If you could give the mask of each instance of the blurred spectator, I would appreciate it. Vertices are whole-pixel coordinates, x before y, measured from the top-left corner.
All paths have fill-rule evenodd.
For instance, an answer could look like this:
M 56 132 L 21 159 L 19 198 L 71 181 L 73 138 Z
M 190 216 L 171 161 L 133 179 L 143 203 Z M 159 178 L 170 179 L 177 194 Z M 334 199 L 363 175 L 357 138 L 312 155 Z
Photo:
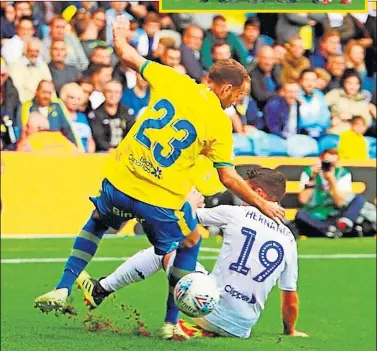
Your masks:
M 111 65 L 112 57 L 112 49 L 106 46 L 97 46 L 91 51 L 90 62 L 89 66 L 88 67 L 83 73 L 84 76 L 91 76 L 93 72 L 93 67 L 100 64 L 100 65 L 104 65 L 108 66 Z
M 60 90 L 63 85 L 77 80 L 81 76 L 75 66 L 65 64 L 65 60 L 67 55 L 67 51 L 65 43 L 63 40 L 52 41 L 50 52 L 51 60 L 52 61 L 48 64 L 55 87 L 55 89 L 58 95 L 60 94 Z
M 317 75 L 317 79 L 315 88 L 320 90 L 323 91 L 324 91 L 329 84 L 331 79 L 331 75 L 325 69 L 321 68 L 315 68 L 314 71 Z
M 339 89 L 341 86 L 341 81 L 343 77 L 346 68 L 345 59 L 344 55 L 338 55 L 331 55 L 328 59 L 326 66 L 326 70 L 331 74 L 331 78 L 324 92 L 328 92 L 334 89 Z
M 89 98 L 90 104 L 91 102 L 91 107 L 95 110 L 105 101 L 105 97 L 103 92 L 106 84 L 111 81 L 112 77 L 112 73 L 113 69 L 110 65 L 103 65 L 100 64 L 93 66 L 92 82 L 93 86 L 93 91 Z
M 50 31 L 48 35 L 43 39 L 43 45 L 42 56 L 45 62 L 50 63 L 50 49 L 52 41 L 61 40 L 65 42 L 67 50 L 66 64 L 75 66 L 80 72 L 86 69 L 89 63 L 82 46 L 79 40 L 74 33 L 68 32 L 67 22 L 65 20 L 61 15 L 56 16 L 50 21 L 49 26 Z
M 87 19 L 82 19 L 77 25 L 83 26 L 82 31 L 78 36 L 79 38 L 84 51 L 87 58 L 91 58 L 90 57 L 92 54 L 93 49 L 100 45 L 105 46 L 107 46 L 106 42 L 103 42 L 99 40 L 98 35 L 99 37 L 99 32 L 97 27 L 93 21 L 92 21 L 89 16 Z
M 14 84 L 17 89 L 21 103 L 33 99 L 37 87 L 40 81 L 45 80 L 52 80 L 51 74 L 47 65 L 40 57 L 41 45 L 40 39 L 32 38 L 25 44 L 25 54 L 23 56 L 12 63 L 9 68 L 9 72 Z
M 91 18 L 93 22 L 97 28 L 98 32 L 98 39 L 103 40 L 101 41 L 106 41 L 106 13 L 104 9 L 103 8 L 99 8 L 94 10 L 91 14 Z
M 246 49 L 243 45 L 238 37 L 233 33 L 229 31 L 227 26 L 225 17 L 219 15 L 214 17 L 211 29 L 207 31 L 204 39 L 203 44 L 201 51 L 201 58 L 203 66 L 208 69 L 212 66 L 213 62 L 211 53 L 211 49 L 214 44 L 219 40 L 223 40 L 229 45 L 231 52 L 232 57 L 238 60 L 245 66 L 248 61 L 248 53 Z
M 357 41 L 354 40 L 350 40 L 347 44 L 345 48 L 346 67 L 355 69 L 359 74 L 362 79 L 363 79 L 367 76 L 367 72 L 365 62 L 365 50 L 363 46 Z
M 352 176 L 349 170 L 338 165 L 339 159 L 338 153 L 336 149 L 330 149 L 325 151 L 321 154 L 320 158 L 313 166 L 305 168 L 301 175 L 300 182 L 300 192 L 298 198 L 302 208 L 297 214 L 295 220 L 299 232 L 307 236 L 326 236 L 330 238 L 339 237 L 351 230 L 360 214 L 360 212 L 366 200 L 361 196 L 354 196 L 352 193 Z
M 117 16 L 123 15 L 125 18 L 129 20 L 133 19 L 133 16 L 129 14 L 129 13 L 125 11 L 127 4 L 127 2 L 123 1 L 111 1 L 110 3 L 110 7 L 106 12 L 106 38 L 109 45 L 112 45 L 113 40 L 111 22 L 112 24 L 112 20 L 115 20 Z
M 326 18 L 323 22 L 324 35 L 335 30 L 339 33 L 340 43 L 345 44 L 349 40 L 355 37 L 355 24 L 351 15 L 343 13 L 329 13 Z
M 136 77 L 135 72 L 131 70 L 127 67 L 120 61 L 115 65 L 113 72 L 113 76 L 112 74 L 114 80 L 117 80 L 122 83 L 123 89 L 132 88 L 135 86 L 136 82 Z
M 8 65 L 12 63 L 16 60 L 22 57 L 24 50 L 25 42 L 31 39 L 35 32 L 33 22 L 29 16 L 21 18 L 16 27 L 16 34 L 4 44 L 1 50 L 2 56 L 6 61 Z
M 128 132 L 133 124 L 134 118 L 129 114 L 128 107 L 123 106 L 120 102 L 122 91 L 122 86 L 120 82 L 112 80 L 106 84 L 104 89 L 105 101 L 100 107 L 92 112 L 88 116 L 96 146 L 96 151 L 110 151 L 118 146 L 120 142 Z
M 283 62 L 285 58 L 287 51 L 285 47 L 277 44 L 273 46 L 274 53 L 275 57 L 275 62 L 274 60 L 275 65 L 281 65 Z
M 239 37 L 244 46 L 248 52 L 248 62 L 253 61 L 256 57 L 258 53 L 259 48 L 267 44 L 265 40 L 260 35 L 260 29 L 261 23 L 258 17 L 251 17 L 247 19 L 244 25 L 242 34 Z
M 29 118 L 25 126 L 20 139 L 17 144 L 17 151 L 28 152 L 75 152 L 80 151 L 78 147 L 64 136 L 59 130 L 52 131 L 50 128 L 49 120 L 44 117 L 43 115 L 35 111 L 30 113 Z
M 330 126 L 330 111 L 324 95 L 321 91 L 315 88 L 318 77 L 314 70 L 308 69 L 302 72 L 300 76 L 299 83 L 301 88 L 299 97 L 300 105 L 300 109 L 299 128 L 303 134 L 306 134 L 317 139 L 323 135 Z
M 162 63 L 161 60 L 163 55 L 165 54 L 166 48 L 175 48 L 179 47 L 176 44 L 174 39 L 170 37 L 164 37 L 159 39 L 157 46 L 153 49 L 152 53 L 147 56 L 147 59 L 154 61 L 158 63 Z
M 161 22 L 159 14 L 151 12 L 147 15 L 144 20 L 143 27 L 143 31 L 140 36 L 138 41 L 137 48 L 138 51 L 141 55 L 146 56 L 152 55 L 154 47 L 155 41 L 155 36 L 161 29 Z
M 335 30 L 330 31 L 321 38 L 319 46 L 315 52 L 310 58 L 312 67 L 315 68 L 325 68 L 328 63 L 328 58 L 333 55 L 340 55 L 342 50 L 341 47 L 340 34 Z
M 145 107 L 148 105 L 150 98 L 150 91 L 149 84 L 142 78 L 140 74 L 136 74 L 136 84 L 134 88 L 124 90 L 121 99 L 121 103 L 129 108 L 129 113 L 137 118 Z
M 68 83 L 63 86 L 61 90 L 61 99 L 67 108 L 72 125 L 76 133 L 81 140 L 83 147 L 85 152 L 91 153 L 95 152 L 95 144 L 94 140 L 92 136 L 92 132 L 88 122 L 87 117 L 84 113 L 79 110 L 82 105 L 83 99 L 85 98 L 83 89 L 76 83 Z
M 8 68 L 4 59 L 2 57 L 0 60 L 1 65 L 0 68 L 0 100 L 1 122 L 1 128 L 2 140 L 4 149 L 14 149 L 15 144 L 17 140 L 20 130 L 20 122 L 19 118 L 20 108 L 20 102 L 18 93 L 11 79 L 8 74 Z
M 92 93 L 94 89 L 92 83 L 91 78 L 87 77 L 82 77 L 78 82 L 78 83 L 82 89 L 83 93 L 83 98 L 81 102 L 81 105 L 79 109 L 82 112 L 87 116 L 90 111 L 92 111 L 92 107 L 89 98 Z
M 200 60 L 200 52 L 203 42 L 203 30 L 199 26 L 193 25 L 189 25 L 185 30 L 183 34 L 183 43 L 181 47 L 181 61 L 187 72 L 187 74 L 198 82 L 200 82 L 204 74 L 203 67 Z
M 299 35 L 307 42 L 311 42 L 311 47 L 306 49 L 312 49 L 313 44 L 314 40 L 314 32 L 313 28 L 317 23 L 321 23 L 326 19 L 326 14 L 316 13 L 318 14 L 310 13 L 281 13 L 278 15 L 278 19 L 275 30 L 278 44 L 283 44 L 289 41 L 290 38 Z M 304 39 L 303 34 L 306 33 L 306 37 Z M 304 32 L 304 30 L 306 27 L 308 30 Z
M 161 58 L 161 63 L 168 66 L 173 68 L 176 71 L 183 74 L 186 74 L 186 71 L 184 67 L 180 62 L 181 62 L 181 53 L 179 49 L 177 48 L 171 47 L 167 47 L 164 53 Z
M 281 74 L 281 80 L 283 84 L 286 82 L 294 80 L 294 81 L 298 81 L 299 78 L 302 71 L 311 67 L 309 59 L 304 56 L 305 51 L 303 45 L 303 40 L 299 36 L 295 36 L 290 39 L 286 45 L 287 49 L 287 52 L 284 59 L 282 63 Z
M 280 68 L 275 65 L 274 50 L 269 46 L 262 46 L 259 50 L 256 62 L 257 62 L 256 67 L 250 72 L 251 82 L 252 80 L 251 89 L 251 95 L 257 102 L 259 110 L 262 110 L 269 99 L 275 95 L 281 84 L 280 75 Z
M 351 129 L 347 131 L 340 133 L 338 148 L 339 156 L 342 159 L 356 159 L 365 160 L 369 158 L 368 143 L 364 135 L 367 129 L 367 126 L 364 118 L 360 116 L 355 116 L 350 120 Z
M 211 49 L 212 59 L 215 64 L 216 61 L 223 60 L 227 60 L 231 58 L 231 54 L 230 47 L 225 41 L 223 42 L 219 42 L 214 44 Z
M 53 97 L 55 91 L 54 88 L 53 82 L 48 80 L 42 80 L 38 85 L 35 96 L 32 100 L 24 102 L 22 106 L 21 115 L 22 126 L 24 127 L 28 125 L 29 116 L 33 112 L 37 112 L 44 117 L 44 118 L 48 123 L 48 130 L 53 131 L 59 131 L 75 145 L 81 148 L 81 141 L 75 134 L 70 122 L 69 116 L 67 116 L 64 104 L 59 100 Z
M 338 134 L 342 132 L 350 129 L 350 121 L 353 116 L 362 116 L 369 127 L 372 123 L 372 117 L 370 113 L 369 104 L 365 99 L 365 97 L 360 93 L 361 85 L 361 79 L 357 72 L 351 69 L 346 71 L 342 79 L 340 89 L 335 89 L 327 93 L 326 100 L 330 107 L 332 119 L 331 122 L 331 126 L 327 133 L 340 135 Z
M 16 28 L 15 24 L 16 14 L 14 7 L 10 4 L 7 4 L 4 9 L 4 16 L 1 17 L 0 26 L 0 31 L 1 35 L 2 45 L 4 45 L 5 41 L 8 39 L 12 38 L 16 33 Z

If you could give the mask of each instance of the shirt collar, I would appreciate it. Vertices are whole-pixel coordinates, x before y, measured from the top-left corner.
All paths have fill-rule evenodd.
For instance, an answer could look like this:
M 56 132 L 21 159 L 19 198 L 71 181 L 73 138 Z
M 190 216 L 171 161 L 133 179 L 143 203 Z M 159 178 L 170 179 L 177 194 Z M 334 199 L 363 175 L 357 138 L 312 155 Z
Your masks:
M 39 67 L 41 63 L 42 62 L 40 57 L 38 57 L 35 64 L 31 64 L 31 63 L 27 58 L 26 56 L 23 56 L 23 61 L 25 65 L 25 66 L 30 67 Z

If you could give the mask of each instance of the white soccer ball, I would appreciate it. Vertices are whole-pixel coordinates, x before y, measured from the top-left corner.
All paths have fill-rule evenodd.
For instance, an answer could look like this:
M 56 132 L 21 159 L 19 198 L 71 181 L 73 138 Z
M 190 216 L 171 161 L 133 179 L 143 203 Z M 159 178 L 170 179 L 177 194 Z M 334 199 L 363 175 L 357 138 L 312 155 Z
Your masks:
M 174 290 L 174 296 L 175 302 L 180 311 L 191 317 L 202 317 L 212 312 L 218 303 L 220 298 L 220 292 L 216 285 L 214 279 L 207 275 L 202 273 L 195 272 L 184 276 L 177 283 Z

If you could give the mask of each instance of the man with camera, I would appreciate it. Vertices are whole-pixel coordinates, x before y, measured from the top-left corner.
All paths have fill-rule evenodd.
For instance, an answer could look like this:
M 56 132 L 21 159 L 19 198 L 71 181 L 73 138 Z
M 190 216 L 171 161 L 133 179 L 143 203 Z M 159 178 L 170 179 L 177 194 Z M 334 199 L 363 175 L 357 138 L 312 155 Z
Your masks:
M 330 238 L 338 238 L 343 236 L 343 234 L 358 230 L 361 231 L 361 227 L 356 225 L 357 220 L 365 203 L 364 197 L 360 196 L 354 196 L 352 193 L 352 177 L 349 170 L 338 165 L 339 157 L 337 149 L 329 149 L 322 153 L 317 163 L 309 167 L 305 168 L 301 175 L 300 182 L 300 192 L 298 196 L 299 203 L 302 205 L 302 209 L 296 214 L 295 223 L 299 233 L 306 236 L 326 236 Z

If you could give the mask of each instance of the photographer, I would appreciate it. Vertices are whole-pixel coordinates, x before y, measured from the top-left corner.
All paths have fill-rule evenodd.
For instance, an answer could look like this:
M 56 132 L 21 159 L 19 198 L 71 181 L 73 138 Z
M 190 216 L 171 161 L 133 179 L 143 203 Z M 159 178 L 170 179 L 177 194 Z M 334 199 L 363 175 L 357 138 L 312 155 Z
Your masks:
M 329 149 L 322 153 L 318 162 L 310 167 L 306 167 L 301 175 L 300 182 L 300 191 L 298 199 L 303 208 L 296 215 L 295 223 L 300 234 L 308 236 L 326 236 L 332 238 L 338 238 L 352 231 L 363 207 L 365 203 L 365 199 L 361 196 L 354 196 L 352 193 L 352 177 L 350 171 L 345 168 L 338 166 L 339 157 L 337 149 Z

